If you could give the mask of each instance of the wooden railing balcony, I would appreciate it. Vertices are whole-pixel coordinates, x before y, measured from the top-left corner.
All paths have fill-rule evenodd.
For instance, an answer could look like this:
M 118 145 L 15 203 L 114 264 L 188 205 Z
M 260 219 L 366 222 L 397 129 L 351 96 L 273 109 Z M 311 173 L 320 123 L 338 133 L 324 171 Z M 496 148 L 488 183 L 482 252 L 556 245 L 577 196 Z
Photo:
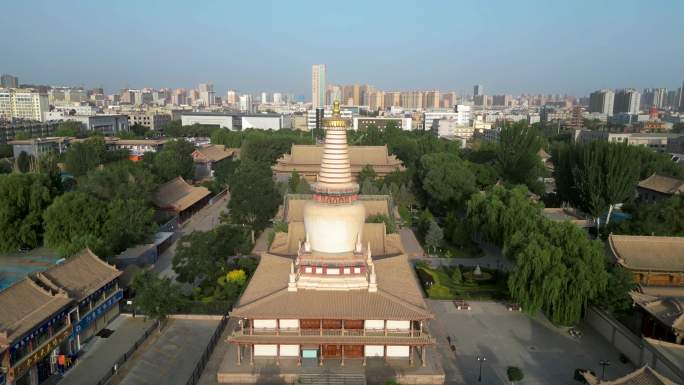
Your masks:
M 385 336 L 398 337 L 430 337 L 428 333 L 417 330 L 371 329 L 287 329 L 265 328 L 257 328 L 253 329 L 247 328 L 238 328 L 233 333 L 234 336 L 249 335 L 272 335 L 295 336 L 345 336 L 360 337 L 364 336 L 381 337 Z

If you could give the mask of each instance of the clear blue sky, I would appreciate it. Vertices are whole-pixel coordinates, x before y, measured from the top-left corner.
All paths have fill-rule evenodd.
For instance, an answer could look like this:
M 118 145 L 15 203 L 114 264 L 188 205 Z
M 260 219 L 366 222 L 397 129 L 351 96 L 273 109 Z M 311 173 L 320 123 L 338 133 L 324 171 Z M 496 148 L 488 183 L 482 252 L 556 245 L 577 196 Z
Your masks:
M 488 94 L 530 92 L 584 94 L 601 87 L 679 87 L 684 79 L 684 1 L 678 0 L 466 1 L 216 1 L 61 1 L 7 0 L 0 6 L 0 72 L 18 75 L 21 82 L 60 85 L 104 86 L 108 92 L 125 87 L 191 87 L 202 81 L 213 82 L 221 95 L 228 87 L 250 92 L 277 90 L 310 96 L 310 64 L 327 63 L 330 83 L 368 83 L 384 89 L 440 89 L 472 92 L 472 84 L 481 83 Z

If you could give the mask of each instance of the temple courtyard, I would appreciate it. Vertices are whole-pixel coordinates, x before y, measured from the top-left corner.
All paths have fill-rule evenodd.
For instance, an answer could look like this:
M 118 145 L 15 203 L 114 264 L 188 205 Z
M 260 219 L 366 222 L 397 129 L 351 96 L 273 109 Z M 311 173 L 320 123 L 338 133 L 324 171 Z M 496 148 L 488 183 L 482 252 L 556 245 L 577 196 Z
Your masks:
M 556 327 L 542 316 L 531 317 L 521 312 L 508 311 L 504 304 L 493 302 L 470 302 L 471 310 L 458 310 L 451 301 L 427 300 L 436 318 L 431 324 L 431 331 L 437 342 L 437 350 L 440 354 L 447 384 L 478 384 L 479 367 L 477 357 L 483 355 L 486 359 L 482 367 L 482 384 L 509 384 L 506 375 L 507 366 L 517 366 L 524 371 L 524 384 L 578 384 L 573 378 L 575 368 L 588 368 L 601 375 L 600 360 L 608 360 L 612 364 L 606 368 L 606 378 L 610 379 L 622 376 L 635 369 L 632 365 L 619 363 L 619 352 L 615 349 L 588 325 L 581 324 L 579 329 L 584 333 L 580 340 L 570 336 L 565 329 Z M 456 350 L 452 352 L 447 341 L 447 335 L 451 336 L 452 342 Z

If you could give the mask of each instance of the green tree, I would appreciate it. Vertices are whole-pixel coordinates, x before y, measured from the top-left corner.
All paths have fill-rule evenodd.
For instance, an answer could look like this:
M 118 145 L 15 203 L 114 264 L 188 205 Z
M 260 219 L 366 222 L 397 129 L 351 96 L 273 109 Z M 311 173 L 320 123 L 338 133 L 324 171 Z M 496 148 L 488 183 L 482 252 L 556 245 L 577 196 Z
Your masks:
M 79 179 L 79 190 L 86 192 L 104 201 L 110 201 L 117 198 L 125 200 L 132 199 L 141 199 L 145 202 L 150 202 L 154 193 L 158 186 L 154 176 L 148 168 L 143 164 L 139 162 L 133 162 L 129 160 L 126 160 L 112 163 L 101 169 L 96 169 L 92 170 L 85 176 Z
M 13 146 L 6 143 L 0 143 L 0 159 L 13 157 Z
M 505 181 L 514 184 L 525 184 L 531 189 L 537 185 L 537 178 L 542 174 L 543 166 L 537 153 L 542 146 L 540 136 L 536 130 L 523 121 L 505 125 L 501 131 L 499 144 L 497 148 L 497 154 L 496 165 L 500 175 L 504 178 Z
M 164 146 L 163 149 L 156 154 L 154 158 L 154 168 L 157 175 L 165 182 L 180 176 L 187 180 L 192 179 L 194 170 L 194 165 L 192 155 L 195 149 L 193 144 L 182 139 L 178 139 L 167 142 Z
M 16 160 L 16 168 L 18 172 L 25 173 L 29 172 L 30 168 L 31 160 L 31 155 L 30 155 L 23 151 L 22 150 Z
M 149 270 L 143 270 L 135 276 L 132 286 L 135 292 L 134 304 L 138 308 L 148 317 L 156 320 L 160 322 L 160 329 L 163 321 L 171 314 L 178 310 L 182 302 L 182 295 L 179 286 L 175 285 L 169 278 L 163 278 Z
M 126 199 L 116 198 L 110 202 L 107 206 L 105 221 L 102 228 L 102 238 L 106 246 L 108 252 L 115 254 L 124 250 L 128 247 L 142 243 L 146 240 L 154 233 L 156 226 L 154 219 L 154 210 L 142 199 Z
M 675 196 L 653 203 L 642 203 L 638 205 L 632 214 L 632 217 L 611 227 L 613 232 L 619 234 L 649 235 L 664 236 L 684 236 L 684 196 Z
M 54 136 L 63 137 L 75 137 L 81 135 L 82 123 L 77 121 L 65 121 L 60 123 L 55 131 Z
M 425 236 L 425 242 L 429 249 L 431 247 L 434 253 L 439 246 L 440 246 L 443 239 L 443 232 L 435 220 L 431 221 L 427 232 Z
M 19 174 L 10 174 L 0 175 L 0 250 L 5 251 L 15 250 L 20 247 L 27 246 L 32 248 L 38 246 L 43 232 L 43 213 L 52 201 L 54 195 L 49 178 L 43 174 L 35 173 Z
M 48 207 L 45 213 L 45 242 L 48 247 L 58 250 L 61 255 L 68 256 L 87 247 L 91 248 L 96 254 L 101 255 L 104 244 L 101 238 L 103 224 L 107 215 L 106 205 L 87 193 L 77 191 L 66 193 L 56 198 L 54 202 Z
M 468 168 L 466 163 L 455 154 L 449 153 L 437 153 L 423 156 L 421 159 L 421 169 L 420 173 L 422 181 L 423 188 L 429 197 L 428 204 L 436 213 L 444 213 L 450 208 L 459 207 L 463 205 L 471 194 L 476 191 L 475 178 L 473 174 Z
M 523 371 L 519 368 L 514 366 L 511 366 L 507 368 L 507 376 L 509 380 L 511 383 L 515 382 L 522 381 L 524 377 Z
M 605 310 L 618 317 L 628 314 L 633 308 L 633 301 L 629 294 L 636 286 L 633 280 L 632 273 L 628 270 L 618 265 L 611 265 L 607 269 L 609 275 L 607 284 L 605 290 L 601 292 L 593 302 Z
M 595 141 L 587 144 L 565 145 L 555 148 L 557 163 L 555 171 L 559 194 L 564 201 L 568 202 L 588 213 L 597 219 L 608 211 L 608 220 L 615 204 L 624 202 L 633 195 L 634 188 L 639 177 L 639 160 L 636 154 L 637 150 L 631 145 Z
M 375 171 L 372 166 L 368 165 L 365 165 L 360 171 L 357 179 L 359 183 L 359 184 L 363 184 L 367 179 L 371 181 L 372 182 L 374 182 L 377 177 L 377 175 Z
M 138 123 L 137 123 L 130 126 L 129 129 L 135 136 L 142 137 L 146 136 L 149 130 L 148 128 Z
M 214 171 L 214 180 L 222 186 L 230 187 L 234 181 L 237 171 L 240 165 L 240 160 L 227 160 L 220 162 Z
M 375 195 L 379 193 L 379 192 L 372 180 L 367 178 L 368 179 L 363 180 L 360 190 L 361 190 L 361 194 L 366 195 Z
M 225 276 L 229 270 L 228 260 L 232 255 L 249 252 L 249 240 L 244 229 L 232 225 L 224 224 L 209 231 L 203 232 L 196 231 L 182 237 L 179 241 L 173 260 L 173 269 L 178 275 L 177 279 L 179 282 L 204 284 L 209 283 L 213 284 L 219 276 Z
M 299 174 L 296 170 L 294 170 L 291 175 L 288 181 L 288 189 L 291 193 L 295 193 L 297 190 L 301 180 L 301 178 Z
M 602 244 L 598 241 L 589 240 L 585 232 L 577 226 L 568 222 L 553 222 L 546 219 L 537 231 L 527 232 L 517 231 L 507 243 L 506 254 L 515 259 L 515 267 L 509 276 L 508 285 L 512 297 L 520 303 L 525 311 L 533 313 L 541 309 L 555 324 L 570 325 L 578 322 L 589 302 L 596 298 L 606 287 L 608 276 L 605 270 L 605 256 Z
M 229 203 L 230 217 L 233 223 L 245 225 L 253 231 L 259 231 L 263 229 L 268 225 L 269 221 L 275 214 L 280 202 L 280 195 L 277 190 L 272 177 L 272 172 L 269 165 L 265 163 L 243 160 L 237 172 L 234 185 L 231 188 L 231 198 Z
M 457 266 L 456 266 L 453 271 L 451 276 L 452 282 L 454 285 L 458 285 L 462 284 L 463 280 L 463 276 L 461 271 L 459 267 Z
M 479 235 L 485 240 L 504 247 L 506 241 L 510 239 L 516 231 L 529 232 L 535 232 L 543 219 L 541 206 L 531 201 L 528 197 L 528 189 L 524 186 L 517 186 L 510 189 L 500 186 L 495 186 L 485 194 L 474 194 L 468 203 L 467 212 L 467 218 L 469 226 L 475 234 Z
M 65 155 L 65 162 L 66 170 L 74 176 L 77 177 L 84 175 L 89 171 L 93 169 L 101 163 L 100 153 L 94 142 L 86 141 L 71 144 Z

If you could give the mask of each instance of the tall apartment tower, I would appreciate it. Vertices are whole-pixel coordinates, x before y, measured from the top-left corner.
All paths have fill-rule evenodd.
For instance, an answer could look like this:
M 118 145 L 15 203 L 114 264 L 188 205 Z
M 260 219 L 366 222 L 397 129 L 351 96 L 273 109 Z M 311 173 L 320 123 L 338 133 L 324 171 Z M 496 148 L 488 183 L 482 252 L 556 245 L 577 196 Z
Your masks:
M 589 112 L 593 112 L 607 115 L 612 117 L 614 109 L 615 93 L 610 90 L 603 89 L 591 93 L 589 103 Z
M 324 64 L 314 64 L 312 67 L 312 102 L 313 108 L 324 107 L 325 105 L 326 88 L 327 78 L 327 66 Z
M 481 85 L 477 84 L 479 85 L 474 85 L 473 90 L 473 97 L 484 95 L 484 91 L 482 85 Z
M 679 112 L 684 112 L 684 82 L 682 82 L 682 86 L 679 90 L 678 99 L 679 105 L 679 109 L 678 107 Z
M 215 94 L 213 84 L 209 83 L 200 83 L 199 86 L 200 99 L 205 106 L 210 106 L 215 104 Z
M 639 92 L 633 89 L 622 89 L 615 92 L 614 102 L 614 106 L 613 113 L 615 114 L 619 113 L 638 114 L 640 110 L 640 106 L 641 96 Z
M 0 77 L 0 88 L 18 88 L 18 77 L 13 76 L 8 74 L 2 74 Z

